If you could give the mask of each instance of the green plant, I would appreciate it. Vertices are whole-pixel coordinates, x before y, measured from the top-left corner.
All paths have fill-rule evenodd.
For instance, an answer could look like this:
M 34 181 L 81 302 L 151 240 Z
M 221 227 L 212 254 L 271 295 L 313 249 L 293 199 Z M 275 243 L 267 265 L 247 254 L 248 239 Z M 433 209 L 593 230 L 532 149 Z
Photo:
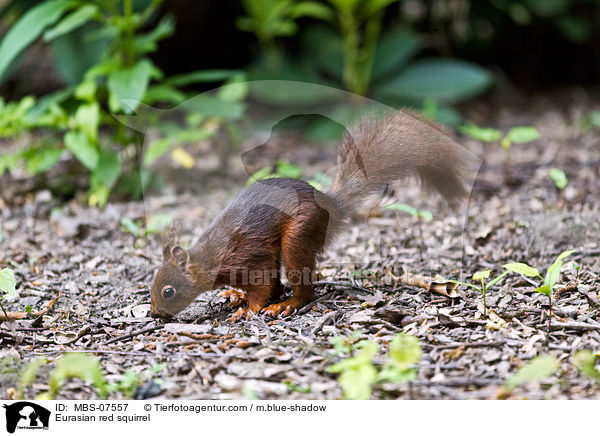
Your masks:
M 6 316 L 7 315 L 5 310 L 1 303 L 3 299 L 9 296 L 14 296 L 16 291 L 16 280 L 13 271 L 9 268 L 3 268 L 0 272 L 0 307 Z
M 246 187 L 257 181 L 270 178 L 300 178 L 302 175 L 302 171 L 300 167 L 285 160 L 278 160 L 274 167 L 265 167 L 254 172 L 246 182 Z
M 594 128 L 600 128 L 600 111 L 596 110 L 589 113 L 583 118 L 581 122 L 581 126 L 582 130 L 587 131 L 591 130 Z
M 101 369 L 97 360 L 83 353 L 65 353 L 61 358 L 57 360 L 55 369 L 51 372 L 48 383 L 49 387 L 48 391 L 38 395 L 38 399 L 54 399 L 62 387 L 65 381 L 71 378 L 78 378 L 84 381 L 92 383 L 97 390 L 100 397 L 104 399 L 108 396 L 107 384 Z M 33 380 L 35 376 L 28 375 L 28 380 Z M 38 369 L 40 366 L 33 366 Z
M 384 14 L 388 7 L 400 0 L 328 0 L 322 3 L 310 2 L 311 6 L 305 8 L 308 25 L 303 28 L 300 36 L 302 56 L 292 59 L 280 56 L 276 73 L 263 66 L 274 63 L 269 61 L 271 50 L 263 46 L 263 54 L 268 61 L 256 63 L 249 68 L 250 79 L 281 79 L 339 85 L 355 94 L 372 96 L 376 99 L 392 105 L 409 105 L 418 108 L 426 101 L 447 105 L 472 97 L 486 90 L 493 82 L 491 74 L 482 68 L 468 62 L 453 59 L 429 58 L 414 60 L 421 47 L 419 36 L 413 31 L 405 27 L 395 27 L 387 31 L 382 31 Z M 248 3 L 253 3 L 251 15 L 263 15 L 273 20 L 262 19 L 269 30 L 269 40 L 273 41 L 278 36 L 274 30 L 282 30 L 285 35 L 294 33 L 297 27 L 292 18 L 296 6 L 300 8 L 308 2 L 287 0 L 257 0 Z M 280 104 L 312 103 L 338 98 L 339 94 L 333 94 L 319 90 L 299 93 L 290 86 L 274 84 L 268 87 L 253 90 L 254 94 L 267 101 Z M 440 121 L 457 121 L 459 114 L 441 106 L 436 112 L 441 115 Z M 252 21 L 252 27 L 243 16 L 243 28 L 256 33 L 259 40 L 258 17 Z M 257 11 L 259 6 L 266 4 L 277 5 L 268 10 Z
M 534 290 L 548 297 L 549 310 L 548 319 L 548 334 L 550 334 L 552 313 L 552 295 L 553 289 L 559 278 L 564 259 L 576 251 L 574 250 L 568 250 L 561 253 L 554 261 L 547 271 L 545 277 L 542 277 L 537 269 L 532 267 L 525 263 L 510 263 L 503 266 L 506 270 L 529 277 L 538 278 L 542 280 L 541 285 Z
M 377 369 L 372 362 L 378 352 L 377 342 L 366 340 L 358 341 L 360 333 L 355 332 L 350 338 L 343 338 L 337 337 L 330 339 L 337 354 L 348 354 L 353 353 L 354 355 L 328 367 L 327 371 L 334 373 L 339 373 L 338 381 L 343 390 L 345 399 L 369 399 L 374 385 L 381 382 L 408 382 L 416 379 L 416 371 L 413 366 L 421 359 L 422 351 L 418 339 L 410 335 L 399 333 L 390 343 L 388 355 L 381 369 Z
M 159 364 L 140 374 L 132 370 L 126 371 L 121 380 L 110 384 L 106 380 L 98 360 L 84 353 L 70 352 L 65 354 L 56 361 L 56 366 L 50 373 L 48 381 L 49 390 L 38 394 L 37 399 L 55 399 L 67 379 L 76 378 L 92 383 L 102 399 L 106 399 L 112 392 L 123 392 L 128 398 L 132 397 L 145 378 L 151 378 L 164 368 Z M 44 358 L 39 358 L 27 364 L 21 373 L 17 391 L 17 398 L 23 398 L 25 389 L 34 383 L 42 367 L 48 364 L 48 360 Z
M 542 355 L 533 358 L 529 363 L 518 370 L 507 382 L 505 386 L 508 390 L 512 390 L 522 384 L 534 381 L 537 381 L 547 377 L 553 373 L 558 367 L 558 361 L 554 356 Z
M 281 55 L 276 45 L 276 38 L 284 36 L 293 36 L 297 31 L 298 27 L 296 20 L 302 17 L 309 16 L 326 19 L 330 19 L 331 11 L 324 4 L 314 1 L 280 0 L 241 0 L 247 15 L 240 17 L 236 20 L 236 25 L 240 30 L 255 33 L 266 59 L 267 68 L 271 71 L 277 71 L 280 66 Z
M 572 359 L 573 365 L 577 367 L 579 371 L 598 383 L 600 383 L 600 371 L 596 368 L 596 364 L 599 360 L 600 353 L 595 353 L 589 350 L 581 350 L 576 352 Z
M 534 127 L 526 126 L 512 127 L 504 136 L 500 130 L 489 128 L 482 128 L 472 123 L 468 123 L 460 128 L 461 133 L 474 139 L 481 142 L 495 143 L 499 141 L 502 148 L 505 152 L 504 170 L 506 179 L 509 180 L 510 154 L 510 150 L 513 143 L 520 144 L 528 143 L 539 139 L 541 136 L 538 130 Z
M 560 190 L 564 189 L 567 185 L 568 183 L 568 179 L 566 175 L 563 170 L 556 168 L 551 168 L 549 171 L 549 175 L 555 184 L 556 188 Z
M 173 221 L 173 217 L 168 214 L 156 214 L 147 218 L 145 226 L 139 221 L 134 221 L 128 217 L 121 217 L 121 225 L 123 230 L 131 234 L 137 238 L 142 238 L 151 234 L 158 234 L 164 231 L 165 228 Z
M 151 61 L 149 54 L 157 49 L 158 42 L 171 34 L 174 27 L 172 17 L 163 17 L 150 31 L 144 31 L 164 0 L 108 0 L 94 3 L 68 0 L 45 0 L 30 8 L 19 18 L 0 43 L 0 77 L 4 74 L 22 51 L 42 34 L 45 41 L 54 43 L 77 33 L 73 40 L 75 55 L 69 57 L 75 64 L 65 61 L 74 70 L 81 69 L 75 61 L 86 53 L 85 41 L 102 40 L 100 55 L 84 67 L 80 75 L 71 70 L 72 86 L 46 96 L 37 101 L 28 96 L 17 103 L 0 104 L 0 136 L 14 136 L 30 130 L 40 130 L 42 141 L 36 136 L 30 147 L 15 154 L 2 156 L 0 160 L 0 174 L 6 169 L 12 171 L 21 160 L 32 174 L 44 172 L 56 164 L 65 153 L 73 155 L 89 174 L 89 205 L 105 205 L 110 193 L 120 180 L 125 191 L 139 195 L 151 176 L 146 167 L 138 168 L 141 152 L 138 136 L 115 118 L 112 114 L 134 114 L 142 104 L 166 103 L 175 105 L 182 104 L 190 97 L 179 88 L 196 82 L 225 80 L 228 85 L 217 96 L 205 96 L 202 103 L 189 107 L 188 112 L 195 112 L 194 125 L 179 130 L 198 130 L 198 124 L 215 121 L 209 110 L 217 105 L 222 113 L 230 109 L 234 113 L 240 112 L 232 101 L 240 96 L 239 85 L 241 74 L 218 71 L 196 72 L 167 79 Z M 215 132 L 215 128 L 201 132 L 206 137 Z M 233 132 L 233 127 L 226 125 L 226 130 Z M 209 112 L 202 120 L 203 109 Z
M 497 283 L 509 273 L 509 271 L 505 271 L 488 282 L 486 283 L 485 279 L 489 279 L 491 272 L 490 270 L 477 271 L 472 277 L 472 281 L 481 281 L 481 287 L 474 285 L 469 283 L 451 280 L 449 281 L 456 283 L 472 288 L 478 291 L 482 294 L 484 307 L 484 316 L 487 315 L 486 294 L 489 289 Z

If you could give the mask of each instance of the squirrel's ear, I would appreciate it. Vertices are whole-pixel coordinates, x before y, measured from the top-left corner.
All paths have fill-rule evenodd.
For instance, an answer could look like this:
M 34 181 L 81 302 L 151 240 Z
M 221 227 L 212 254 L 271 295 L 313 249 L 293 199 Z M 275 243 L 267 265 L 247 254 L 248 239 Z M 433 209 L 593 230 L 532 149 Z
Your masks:
M 179 245 L 177 245 L 171 248 L 171 255 L 172 261 L 180 266 L 184 271 L 189 261 L 189 253 Z

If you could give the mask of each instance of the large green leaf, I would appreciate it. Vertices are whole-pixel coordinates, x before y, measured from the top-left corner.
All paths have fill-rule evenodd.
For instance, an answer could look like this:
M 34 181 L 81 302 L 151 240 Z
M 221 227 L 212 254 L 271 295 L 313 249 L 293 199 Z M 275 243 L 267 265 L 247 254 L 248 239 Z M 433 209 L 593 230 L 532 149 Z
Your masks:
M 523 367 L 513 376 L 509 380 L 506 385 L 509 389 L 513 389 L 519 385 L 525 383 L 540 380 L 549 376 L 558 368 L 558 362 L 556 358 L 552 356 L 537 356 L 531 360 L 528 364 Z
M 58 20 L 63 14 L 73 3 L 71 0 L 49 0 L 41 3 L 33 7 L 26 12 L 8 32 L 0 44 L 0 78 L 4 75 L 7 69 L 17 56 L 42 33 L 45 28 Z
M 419 39 L 414 33 L 399 29 L 388 32 L 382 36 L 377 46 L 374 57 L 371 75 L 372 80 L 375 81 L 391 73 L 398 73 L 406 64 L 419 50 Z
M 110 110 L 115 112 L 121 109 L 127 114 L 131 114 L 136 110 L 144 96 L 148 88 L 153 68 L 152 64 L 148 59 L 143 59 L 134 66 L 128 69 L 120 69 L 109 74 L 107 84 L 110 93 L 109 102 Z
M 94 143 L 97 141 L 100 112 L 99 106 L 97 102 L 82 105 L 78 108 L 75 114 L 75 123 L 87 137 L 90 142 Z
M 83 25 L 94 17 L 98 11 L 98 7 L 95 5 L 84 5 L 63 18 L 58 24 L 45 32 L 44 37 L 44 41 L 50 41 L 71 31 Z
M 492 84 L 493 80 L 492 75 L 484 69 L 474 64 L 463 61 L 447 59 L 423 59 L 411 64 L 401 73 L 382 85 L 377 90 L 377 95 L 384 98 L 392 98 L 419 101 L 429 98 L 445 102 L 457 102 L 474 96 L 482 92 Z
M 110 188 L 112 187 L 119 177 L 121 173 L 121 163 L 118 154 L 111 150 L 104 150 L 99 153 L 97 165 L 91 177 L 91 184 L 95 186 L 104 186 Z
M 85 166 L 91 171 L 95 170 L 99 157 L 98 151 L 94 145 L 82 131 L 70 131 L 64 135 L 64 139 L 65 147 Z

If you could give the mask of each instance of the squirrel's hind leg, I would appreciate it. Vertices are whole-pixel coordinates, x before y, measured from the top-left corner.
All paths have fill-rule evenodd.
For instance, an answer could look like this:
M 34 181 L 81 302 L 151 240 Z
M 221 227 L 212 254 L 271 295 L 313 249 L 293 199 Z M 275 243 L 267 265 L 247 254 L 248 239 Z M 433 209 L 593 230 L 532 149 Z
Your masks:
M 319 216 L 324 210 L 315 210 L 308 216 L 314 219 L 306 219 L 306 215 L 300 215 L 294 219 L 282 236 L 282 261 L 286 271 L 286 275 L 293 292 L 292 297 L 282 302 L 269 305 L 262 311 L 273 317 L 290 315 L 310 301 L 314 294 L 312 279 L 313 272 L 315 268 L 317 256 L 322 252 L 326 233 L 327 216 Z

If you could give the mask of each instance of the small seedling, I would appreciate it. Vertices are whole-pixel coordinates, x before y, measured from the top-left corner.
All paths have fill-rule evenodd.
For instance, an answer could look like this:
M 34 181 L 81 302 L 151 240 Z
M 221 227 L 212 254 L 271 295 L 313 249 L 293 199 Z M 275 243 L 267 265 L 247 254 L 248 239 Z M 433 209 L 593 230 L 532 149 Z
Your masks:
M 549 306 L 548 327 L 548 335 L 550 334 L 552 311 L 552 292 L 555 285 L 559 278 L 564 259 L 576 251 L 574 250 L 568 250 L 561 253 L 555 260 L 546 273 L 543 279 L 538 270 L 524 263 L 513 263 L 505 264 L 503 267 L 509 271 L 529 277 L 538 278 L 542 280 L 541 286 L 535 289 L 535 291 L 544 294 L 548 297 Z
M 12 270 L 8 268 L 3 268 L 0 272 L 0 308 L 4 313 L 7 317 L 7 313 L 2 305 L 1 301 L 7 297 L 15 296 L 16 290 L 16 280 L 14 274 Z
M 557 168 L 553 168 L 549 170 L 549 175 L 555 184 L 556 188 L 560 190 L 564 189 L 566 187 L 568 183 L 568 179 L 566 175 L 563 170 Z
M 491 270 L 484 270 L 476 272 L 472 277 L 472 281 L 481 281 L 481 287 L 468 283 L 457 281 L 449 280 L 449 281 L 465 286 L 472 288 L 478 291 L 482 294 L 484 307 L 484 316 L 487 316 L 486 294 L 489 289 L 497 283 L 509 273 L 509 271 L 506 271 L 492 279 L 492 280 L 486 283 L 485 280 L 490 278 Z
M 151 234 L 160 234 L 173 220 L 173 216 L 166 214 L 156 214 L 148 218 L 146 224 L 144 231 L 141 221 L 134 221 L 128 217 L 122 217 L 121 224 L 123 231 L 130 233 L 137 238 L 142 238 Z
M 600 371 L 596 368 L 596 364 L 599 360 L 600 352 L 596 353 L 589 350 L 579 350 L 573 357 L 572 361 L 573 365 L 577 367 L 579 371 L 586 375 L 590 378 L 594 380 L 598 383 L 600 383 Z
M 300 167 L 285 160 L 278 160 L 274 167 L 265 167 L 253 173 L 247 181 L 245 186 L 248 186 L 259 180 L 271 178 L 292 178 L 299 179 L 302 175 L 302 170 Z
M 502 131 L 490 128 L 482 128 L 471 123 L 461 127 L 460 131 L 465 135 L 470 137 L 478 141 L 491 143 L 499 141 L 502 148 L 505 152 L 504 172 L 506 181 L 510 180 L 509 174 L 510 158 L 510 150 L 513 143 L 520 144 L 528 143 L 538 139 L 542 136 L 536 128 L 529 126 L 520 126 L 511 128 L 506 135 L 502 136 Z
M 600 128 L 600 111 L 596 110 L 592 111 L 582 119 L 581 123 L 581 127 L 583 131 L 588 131 L 594 128 Z
M 422 227 L 422 221 L 428 222 L 434 218 L 432 214 L 429 210 L 419 210 L 407 204 L 399 203 L 396 203 L 384 206 L 385 209 L 402 211 L 411 215 L 416 219 L 419 233 L 421 255 L 422 257 L 425 246 Z
M 511 391 L 518 386 L 525 383 L 536 381 L 538 381 L 551 375 L 558 367 L 558 361 L 555 357 L 547 355 L 541 355 L 534 358 L 526 365 L 519 369 L 507 382 L 505 386 L 509 391 Z
M 354 356 L 345 359 L 327 368 L 327 371 L 340 374 L 338 381 L 343 390 L 345 399 L 369 399 L 374 385 L 381 382 L 409 382 L 415 379 L 417 374 L 414 365 L 421 359 L 422 351 L 419 341 L 416 337 L 399 332 L 390 343 L 388 355 L 380 371 L 372 362 L 379 350 L 377 343 L 373 341 L 365 340 L 349 344 L 348 339 L 336 337 L 331 340 L 337 352 L 344 351 L 345 355 L 354 352 Z

